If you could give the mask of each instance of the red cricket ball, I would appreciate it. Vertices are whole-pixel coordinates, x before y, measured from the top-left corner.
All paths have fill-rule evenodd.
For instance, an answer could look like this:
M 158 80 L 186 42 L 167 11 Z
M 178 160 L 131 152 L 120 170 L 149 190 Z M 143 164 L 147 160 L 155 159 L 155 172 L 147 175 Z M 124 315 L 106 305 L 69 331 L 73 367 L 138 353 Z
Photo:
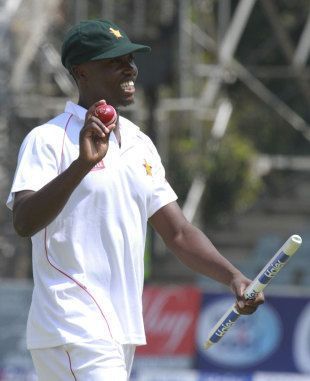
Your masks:
M 116 121 L 117 115 L 116 111 L 113 106 L 106 104 L 101 104 L 95 108 L 95 116 L 99 118 L 103 124 L 104 123 L 107 127 L 108 126 Z

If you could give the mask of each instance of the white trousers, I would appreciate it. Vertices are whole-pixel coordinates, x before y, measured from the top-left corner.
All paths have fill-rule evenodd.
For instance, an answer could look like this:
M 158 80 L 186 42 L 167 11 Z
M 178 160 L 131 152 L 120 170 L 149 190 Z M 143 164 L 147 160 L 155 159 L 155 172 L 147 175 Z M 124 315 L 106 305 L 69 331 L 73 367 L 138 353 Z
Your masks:
M 39 381 L 112 381 L 128 381 L 129 379 L 134 357 L 135 345 L 121 345 L 113 341 L 100 340 L 68 344 L 52 348 L 36 349 L 30 351 Z

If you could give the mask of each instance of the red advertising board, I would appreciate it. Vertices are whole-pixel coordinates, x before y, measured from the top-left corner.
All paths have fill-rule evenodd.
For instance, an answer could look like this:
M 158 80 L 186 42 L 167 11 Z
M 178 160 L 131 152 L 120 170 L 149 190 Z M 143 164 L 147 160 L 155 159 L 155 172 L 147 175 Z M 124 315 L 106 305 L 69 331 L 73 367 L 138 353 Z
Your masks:
M 144 318 L 147 340 L 148 344 L 137 348 L 137 355 L 154 356 L 192 356 L 195 352 L 195 337 L 196 325 L 200 310 L 201 298 L 201 291 L 197 288 L 189 286 L 174 286 L 168 287 L 150 286 L 146 286 L 143 295 Z

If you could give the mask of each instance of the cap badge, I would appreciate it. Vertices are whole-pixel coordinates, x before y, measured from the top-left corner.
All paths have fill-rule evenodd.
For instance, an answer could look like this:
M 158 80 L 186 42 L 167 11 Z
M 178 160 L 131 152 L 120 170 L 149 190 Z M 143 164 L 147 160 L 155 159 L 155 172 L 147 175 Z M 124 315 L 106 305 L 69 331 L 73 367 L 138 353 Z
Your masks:
M 111 27 L 110 26 L 109 30 L 111 34 L 112 34 L 118 39 L 123 37 L 119 30 L 114 29 Z

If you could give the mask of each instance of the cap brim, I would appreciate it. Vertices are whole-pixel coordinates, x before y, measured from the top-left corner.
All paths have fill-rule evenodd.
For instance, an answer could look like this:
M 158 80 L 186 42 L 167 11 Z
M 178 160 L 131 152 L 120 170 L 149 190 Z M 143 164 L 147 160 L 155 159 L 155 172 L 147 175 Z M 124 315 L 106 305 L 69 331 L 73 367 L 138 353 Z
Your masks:
M 149 46 L 132 43 L 126 43 L 126 44 L 110 49 L 112 50 L 106 51 L 106 52 L 95 56 L 90 59 L 90 61 L 93 61 L 103 59 L 113 58 L 121 56 L 132 53 L 148 53 L 152 50 Z

